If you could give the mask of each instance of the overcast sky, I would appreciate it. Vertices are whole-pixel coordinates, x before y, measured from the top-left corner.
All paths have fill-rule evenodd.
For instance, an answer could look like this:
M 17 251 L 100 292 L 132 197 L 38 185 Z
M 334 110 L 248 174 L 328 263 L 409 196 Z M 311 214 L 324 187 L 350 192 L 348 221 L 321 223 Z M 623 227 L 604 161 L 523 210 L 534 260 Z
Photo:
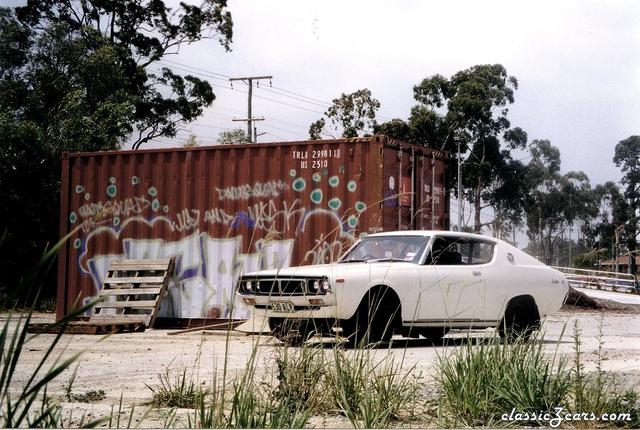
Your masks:
M 188 67 L 178 72 L 206 72 L 216 94 L 216 101 L 196 123 L 187 127 L 205 144 L 213 143 L 221 129 L 246 128 L 245 124 L 231 119 L 246 117 L 247 104 L 246 85 L 238 82 L 230 90 L 227 77 L 273 75 L 272 87 L 265 81 L 254 91 L 253 110 L 255 116 L 264 116 L 265 121 L 258 123 L 258 132 L 270 133 L 259 137 L 259 142 L 307 139 L 309 123 L 319 118 L 333 97 L 367 87 L 381 103 L 379 122 L 393 118 L 406 119 L 413 104 L 412 87 L 426 77 L 438 73 L 447 76 L 477 64 L 500 63 L 520 82 L 509 116 L 513 125 L 522 127 L 532 139 L 548 139 L 561 150 L 563 171 L 584 170 L 594 184 L 620 179 L 620 173 L 611 160 L 615 145 L 621 140 L 640 132 L 640 1 L 440 1 L 249 1 L 229 0 L 229 6 L 234 22 L 233 52 L 227 54 L 213 41 L 203 41 L 183 49 L 168 60 Z M 314 98 L 317 104 L 305 102 L 305 97 Z M 163 148 L 172 145 L 165 139 L 161 139 Z

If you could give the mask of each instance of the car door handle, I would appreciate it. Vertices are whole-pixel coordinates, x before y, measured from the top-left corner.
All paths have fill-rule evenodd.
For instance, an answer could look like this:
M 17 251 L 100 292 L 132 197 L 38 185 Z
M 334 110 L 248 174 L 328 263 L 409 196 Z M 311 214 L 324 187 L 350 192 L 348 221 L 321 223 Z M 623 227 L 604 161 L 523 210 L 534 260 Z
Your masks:
M 477 276 L 475 277 L 481 276 L 481 272 L 479 271 L 474 271 L 472 272 L 473 276 Z

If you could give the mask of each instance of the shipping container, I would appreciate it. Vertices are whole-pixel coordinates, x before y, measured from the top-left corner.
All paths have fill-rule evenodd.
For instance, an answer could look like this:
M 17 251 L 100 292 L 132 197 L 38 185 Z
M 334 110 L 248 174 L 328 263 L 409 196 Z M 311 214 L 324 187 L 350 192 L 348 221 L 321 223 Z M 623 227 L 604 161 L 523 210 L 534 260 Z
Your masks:
M 75 301 L 85 302 L 98 294 L 110 260 L 118 258 L 145 259 L 176 257 L 176 268 L 173 281 L 161 306 L 159 317 L 170 318 L 243 319 L 249 316 L 248 309 L 235 300 L 234 288 L 240 274 L 254 270 L 334 261 L 360 236 L 367 233 L 404 229 L 448 229 L 449 194 L 444 185 L 448 158 L 446 153 L 376 135 L 364 138 L 143 150 L 63 154 L 60 231 L 62 237 L 71 235 L 60 251 L 58 281 L 58 318 L 70 311 Z

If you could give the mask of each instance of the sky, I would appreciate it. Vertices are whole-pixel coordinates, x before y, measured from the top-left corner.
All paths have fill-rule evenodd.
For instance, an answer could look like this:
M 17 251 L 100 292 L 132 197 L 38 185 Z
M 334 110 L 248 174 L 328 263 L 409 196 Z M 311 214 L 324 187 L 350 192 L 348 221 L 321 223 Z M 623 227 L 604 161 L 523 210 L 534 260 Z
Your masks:
M 272 75 L 272 81 L 263 81 L 254 89 L 253 115 L 266 118 L 257 124 L 260 142 L 307 139 L 309 124 L 321 117 L 333 98 L 366 87 L 381 103 L 378 121 L 407 117 L 413 104 L 412 88 L 424 78 L 438 73 L 448 77 L 473 65 L 501 63 L 520 83 L 508 116 L 513 126 L 520 126 L 528 133 L 529 139 L 548 139 L 561 150 L 563 172 L 581 170 L 587 173 L 593 185 L 620 179 L 621 173 L 612 161 L 615 145 L 640 130 L 640 1 L 413 1 L 313 1 L 273 0 L 253 1 L 229 0 L 228 5 L 234 21 L 232 52 L 227 53 L 212 39 L 182 47 L 178 54 L 167 57 L 163 65 L 175 67 L 175 71 L 208 79 L 214 86 L 216 100 L 195 123 L 188 125 L 176 140 L 160 139 L 152 146 L 167 147 L 181 143 L 192 132 L 202 144 L 213 144 L 222 129 L 246 128 L 245 122 L 234 122 L 232 118 L 247 118 L 247 85 L 237 81 L 230 89 L 229 77 Z
M 232 120 L 247 117 L 247 86 L 240 81 L 231 86 L 228 78 L 270 75 L 274 79 L 259 82 L 260 87 L 254 88 L 253 115 L 266 119 L 256 123 L 260 142 L 308 139 L 309 124 L 321 117 L 335 97 L 367 87 L 382 104 L 376 120 L 383 122 L 393 118 L 407 119 L 413 105 L 412 88 L 424 78 L 438 73 L 446 77 L 478 64 L 501 64 L 520 82 L 509 115 L 512 125 L 522 127 L 530 139 L 547 139 L 561 150 L 562 171 L 583 170 L 594 185 L 621 178 L 621 172 L 612 161 L 615 145 L 623 139 L 640 132 L 640 2 L 633 0 L 498 1 L 494 0 L 445 1 L 417 0 L 388 1 L 376 0 L 263 0 L 259 1 L 227 0 L 234 23 L 232 51 L 227 53 L 215 40 L 204 40 L 181 48 L 179 52 L 166 57 L 157 67 L 170 66 L 178 73 L 195 75 L 210 81 L 217 98 L 198 120 L 185 126 L 176 139 L 160 138 L 144 147 L 181 146 L 191 133 L 196 135 L 200 145 L 215 144 L 220 131 L 236 128 L 246 129 L 246 123 Z M 3 5 L 18 6 L 27 0 L 0 0 Z M 178 0 L 166 0 L 167 4 L 178 6 Z

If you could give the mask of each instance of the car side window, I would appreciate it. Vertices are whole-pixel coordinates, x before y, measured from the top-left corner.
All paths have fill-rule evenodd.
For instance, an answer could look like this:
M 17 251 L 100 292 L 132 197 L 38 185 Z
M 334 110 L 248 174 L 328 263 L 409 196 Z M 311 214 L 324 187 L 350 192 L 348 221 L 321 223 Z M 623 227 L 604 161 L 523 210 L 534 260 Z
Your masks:
M 440 265 L 459 265 L 466 264 L 469 253 L 469 249 L 466 243 L 462 238 L 448 237 L 436 237 L 432 244 L 431 250 L 428 256 L 425 264 Z
M 493 243 L 461 237 L 436 237 L 433 242 L 431 249 L 425 264 L 438 265 L 475 265 L 488 263 L 492 260 L 494 251 L 494 245 Z
M 477 241 L 474 241 L 472 248 L 471 259 L 470 264 L 484 264 L 488 263 L 492 260 L 494 252 L 495 245 L 493 243 Z

